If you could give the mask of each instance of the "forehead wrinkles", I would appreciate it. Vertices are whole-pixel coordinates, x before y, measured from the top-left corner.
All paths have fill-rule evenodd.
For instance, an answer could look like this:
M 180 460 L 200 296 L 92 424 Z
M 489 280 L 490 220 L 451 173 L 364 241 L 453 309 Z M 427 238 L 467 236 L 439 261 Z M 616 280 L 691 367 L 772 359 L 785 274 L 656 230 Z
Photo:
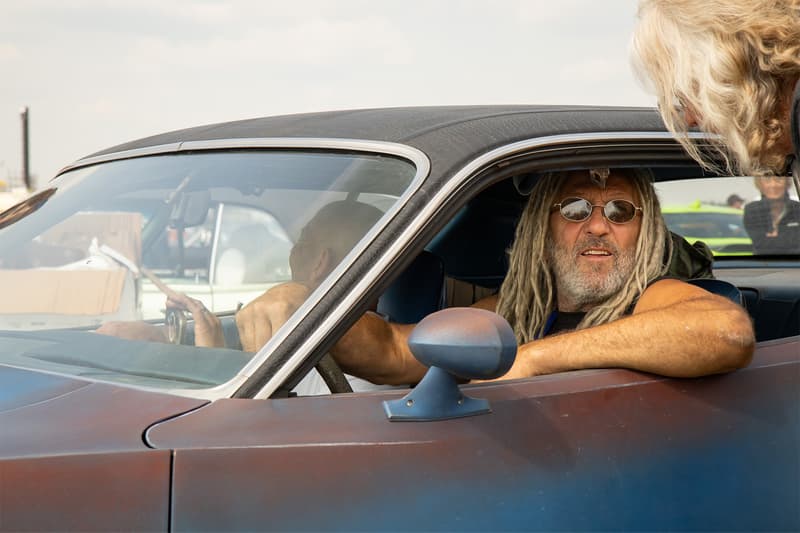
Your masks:
M 559 195 L 563 198 L 569 196 L 598 196 L 602 198 L 613 199 L 623 199 L 638 200 L 638 195 L 635 186 L 629 179 L 620 177 L 618 175 L 612 174 L 609 178 L 604 189 L 591 181 L 588 175 L 575 175 L 564 181 L 559 190 Z

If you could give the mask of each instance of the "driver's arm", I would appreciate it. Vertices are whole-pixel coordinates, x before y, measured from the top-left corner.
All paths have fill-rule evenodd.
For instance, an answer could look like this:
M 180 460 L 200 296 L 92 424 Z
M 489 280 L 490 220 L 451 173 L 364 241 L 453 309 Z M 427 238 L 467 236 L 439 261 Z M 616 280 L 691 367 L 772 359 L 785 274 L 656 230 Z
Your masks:
M 414 357 L 408 346 L 408 339 L 415 324 L 398 324 L 389 322 L 374 313 L 368 312 L 360 318 L 330 351 L 344 372 L 366 379 L 377 384 L 402 385 L 414 385 L 420 381 L 428 369 Z M 479 301 L 473 307 L 495 311 L 497 296 L 490 296 Z
M 236 322 L 243 351 L 257 352 L 302 304 L 310 293 L 310 289 L 305 285 L 295 282 L 287 282 L 275 286 L 271 288 L 238 311 L 236 315 Z
M 191 313 L 194 320 L 195 345 L 205 347 L 225 347 L 224 335 L 219 319 L 198 300 L 181 293 L 171 291 L 167 299 L 166 306 L 180 309 Z M 123 339 L 170 343 L 166 326 L 161 326 L 141 321 L 110 321 L 103 324 L 94 331 L 98 333 Z
M 154 342 L 168 343 L 169 341 L 165 326 L 159 326 L 141 321 L 110 321 L 102 324 L 93 332 L 128 340 L 140 340 Z

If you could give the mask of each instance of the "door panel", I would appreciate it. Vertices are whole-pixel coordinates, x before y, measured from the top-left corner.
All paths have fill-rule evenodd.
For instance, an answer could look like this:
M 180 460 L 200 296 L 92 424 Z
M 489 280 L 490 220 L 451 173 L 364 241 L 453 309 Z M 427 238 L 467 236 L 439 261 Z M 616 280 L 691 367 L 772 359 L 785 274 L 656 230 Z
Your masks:
M 167 531 L 169 521 L 169 483 L 171 454 L 168 450 L 66 455 L 51 457 L 32 457 L 0 460 L 0 531 Z
M 388 422 L 380 401 L 401 395 L 396 392 L 261 401 L 225 400 L 153 428 L 147 436 L 153 445 L 177 447 L 174 464 L 173 523 L 177 530 L 224 529 L 451 529 L 797 529 L 800 525 L 800 447 L 798 339 L 765 344 L 751 367 L 723 376 L 686 380 L 669 380 L 621 370 L 584 371 L 468 388 L 469 394 L 492 401 L 492 414 L 438 422 Z

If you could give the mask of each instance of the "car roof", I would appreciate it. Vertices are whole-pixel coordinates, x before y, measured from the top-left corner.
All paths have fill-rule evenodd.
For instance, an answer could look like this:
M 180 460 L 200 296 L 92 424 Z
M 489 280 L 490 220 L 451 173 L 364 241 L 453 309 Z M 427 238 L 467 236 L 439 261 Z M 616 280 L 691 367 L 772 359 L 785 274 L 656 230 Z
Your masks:
M 619 107 L 499 105 L 495 106 L 455 106 L 360 109 L 276 116 L 220 123 L 178 130 L 148 137 L 112 147 L 90 155 L 86 159 L 132 150 L 140 150 L 168 144 L 229 139 L 282 138 L 354 139 L 400 143 L 419 149 L 430 158 L 432 167 L 441 171 L 500 146 L 526 139 L 552 135 L 601 132 L 637 132 L 666 131 L 656 110 L 652 108 L 627 108 Z

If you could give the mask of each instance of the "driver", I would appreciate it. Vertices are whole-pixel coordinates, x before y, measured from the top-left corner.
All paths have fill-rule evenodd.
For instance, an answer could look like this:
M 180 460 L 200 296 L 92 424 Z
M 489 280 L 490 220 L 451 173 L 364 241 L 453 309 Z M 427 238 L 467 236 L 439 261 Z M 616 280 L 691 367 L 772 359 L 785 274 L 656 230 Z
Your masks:
M 292 281 L 274 286 L 251 302 L 237 313 L 236 320 L 243 351 L 255 352 L 269 340 L 274 332 L 284 323 L 306 298 L 330 273 L 383 214 L 377 207 L 348 199 L 327 204 L 320 209 L 304 227 L 291 250 L 289 259 Z M 195 346 L 224 347 L 225 343 L 221 324 L 217 316 L 206 308 L 201 301 L 165 288 L 167 296 L 166 305 L 190 312 L 194 320 Z M 165 328 L 142 322 L 107 322 L 97 329 L 98 333 L 124 338 L 162 342 L 169 342 Z

